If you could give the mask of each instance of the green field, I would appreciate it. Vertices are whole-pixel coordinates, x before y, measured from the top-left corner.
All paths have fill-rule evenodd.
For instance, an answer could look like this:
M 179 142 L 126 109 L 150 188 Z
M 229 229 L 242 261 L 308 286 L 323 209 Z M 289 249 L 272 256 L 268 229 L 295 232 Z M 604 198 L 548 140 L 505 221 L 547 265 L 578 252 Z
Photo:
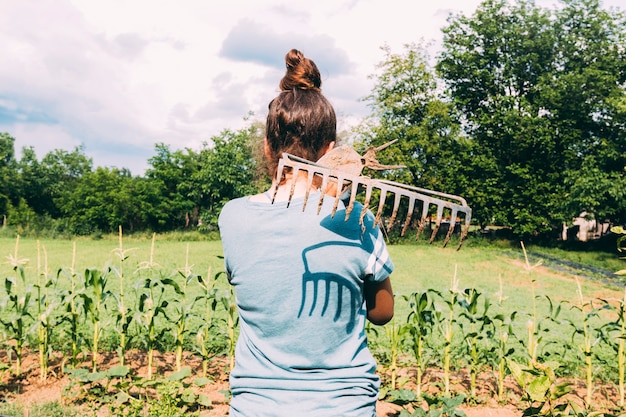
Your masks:
M 560 376 L 617 386 L 623 365 L 615 360 L 619 344 L 624 341 L 623 315 L 624 301 L 623 283 L 580 277 L 555 271 L 534 261 L 527 261 L 522 249 L 469 242 L 460 250 L 422 243 L 390 245 L 389 250 L 395 265 L 391 279 L 397 301 L 395 319 L 380 332 L 369 326 L 370 346 L 379 363 L 388 369 L 407 367 L 442 368 L 447 371 L 496 369 L 506 358 L 523 364 L 531 358 L 543 362 L 558 359 Z M 234 300 L 224 276 L 221 244 L 218 240 L 185 242 L 157 236 L 154 240 L 125 237 L 121 243 L 118 238 L 65 240 L 0 238 L 0 277 L 6 283 L 0 293 L 3 323 L 1 343 L 5 350 L 17 355 L 16 340 L 20 340 L 25 351 L 41 351 L 41 326 L 35 318 L 46 306 L 50 309 L 48 327 L 47 351 L 69 353 L 71 340 L 81 340 L 79 355 L 85 362 L 92 355 L 94 328 L 99 328 L 98 351 L 114 352 L 120 344 L 120 327 L 117 302 L 122 284 L 129 316 L 128 338 L 133 341 L 125 348 L 173 352 L 176 348 L 199 353 L 201 345 L 209 348 L 205 355 L 231 356 L 236 330 L 236 317 L 229 313 Z M 101 275 L 107 279 L 102 288 L 109 296 L 102 298 L 102 310 L 83 310 L 75 315 L 80 321 L 80 328 L 72 330 L 68 320 L 68 293 L 78 294 L 78 306 L 93 306 L 98 293 L 86 278 Z M 414 306 L 408 301 L 420 295 L 427 297 L 430 323 L 409 321 Z M 146 311 L 145 299 L 162 288 L 164 296 L 154 295 L 155 303 L 165 301 L 162 313 L 148 324 L 144 319 L 156 310 Z M 620 267 L 620 260 L 606 260 L 606 254 L 564 254 L 593 264 L 599 257 L 603 267 Z M 197 276 L 213 278 L 215 286 L 211 295 L 192 305 L 192 300 L 203 294 Z M 17 297 L 12 303 L 9 294 L 22 295 L 30 293 L 29 314 L 17 313 Z M 413 335 L 424 332 L 424 356 L 417 360 Z M 207 312 L 214 325 L 200 345 L 197 337 L 206 322 Z M 394 378 L 383 382 L 392 388 L 402 386 Z M 6 372 L 14 372 L 15 361 L 4 364 Z M 176 331 L 183 323 L 184 330 L 177 342 Z M 17 333 L 15 323 L 23 323 L 23 332 Z
M 389 246 L 389 250 L 395 265 L 395 270 L 391 277 L 394 291 L 397 297 L 396 320 L 403 321 L 408 313 L 408 308 L 401 298 L 412 293 L 428 290 L 448 292 L 456 276 L 459 289 L 474 288 L 494 301 L 501 288 L 506 301 L 503 307 L 508 311 L 517 311 L 520 316 L 532 313 L 533 296 L 537 297 L 537 315 L 547 316 L 549 305 L 540 299 L 546 296 L 556 302 L 561 300 L 575 302 L 579 296 L 575 276 L 554 272 L 543 265 L 535 266 L 536 262 L 525 263 L 522 248 L 504 249 L 493 246 L 478 247 L 467 243 L 461 250 L 422 243 Z M 14 256 L 17 242 L 17 257 L 23 260 L 27 279 L 35 283 L 37 275 L 43 271 L 46 263 L 49 275 L 55 275 L 61 270 L 69 270 L 74 262 L 74 271 L 81 272 L 88 268 L 120 267 L 120 241 L 114 237 L 100 240 L 78 239 L 73 241 L 63 240 L 20 238 L 19 243 L 14 239 L 0 237 L 0 255 L 3 261 L 0 265 L 0 277 L 15 276 L 9 258 Z M 219 241 L 203 241 L 185 242 L 170 240 L 161 240 L 157 235 L 153 247 L 150 239 L 123 238 L 122 247 L 125 255 L 124 268 L 127 285 L 131 286 L 137 275 L 141 265 L 151 260 L 159 270 L 174 276 L 188 264 L 194 274 L 206 276 L 223 270 L 222 249 Z M 622 285 L 618 281 L 613 285 L 594 280 L 580 278 L 583 296 L 587 299 L 622 299 Z M 69 284 L 66 275 L 60 273 L 58 286 L 65 287 Z M 109 285 L 112 291 L 118 290 L 118 280 L 109 279 Z M 218 281 L 218 286 L 224 289 L 228 287 L 222 275 Z M 621 261 L 615 256 L 613 265 L 617 268 Z M 588 256 L 593 263 L 592 254 L 579 254 L 574 257 Z M 595 257 L 605 258 L 607 254 L 596 254 Z M 569 315 L 569 309 L 564 309 L 562 314 Z

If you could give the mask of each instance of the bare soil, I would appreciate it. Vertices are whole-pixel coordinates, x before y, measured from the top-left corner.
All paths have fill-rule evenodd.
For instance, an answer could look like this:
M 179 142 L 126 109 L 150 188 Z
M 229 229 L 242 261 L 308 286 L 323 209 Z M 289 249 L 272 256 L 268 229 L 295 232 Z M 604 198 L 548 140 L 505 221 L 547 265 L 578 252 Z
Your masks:
M 61 372 L 64 359 L 59 356 L 54 359 L 51 367 L 50 374 L 45 381 L 41 380 L 37 355 L 33 353 L 25 355 L 22 376 L 16 378 L 10 370 L 5 370 L 0 381 L 0 394 L 6 401 L 19 403 L 28 409 L 34 405 L 54 401 L 70 404 L 71 400 L 64 394 L 64 390 L 69 384 L 69 378 Z M 510 378 L 506 378 L 507 398 L 503 405 L 496 400 L 495 376 L 491 373 L 485 373 L 478 378 L 478 394 L 471 404 L 465 404 L 457 409 L 464 411 L 468 417 L 520 417 L 525 404 L 521 402 L 521 392 L 515 383 Z M 228 415 L 228 400 L 224 394 L 228 389 L 228 358 L 215 358 L 211 363 L 209 375 L 213 382 L 200 389 L 212 400 L 212 407 L 200 411 L 200 417 L 222 417 Z M 164 376 L 174 371 L 174 354 L 156 354 L 153 372 L 154 377 Z M 134 351 L 128 353 L 126 362 L 133 370 L 134 375 L 143 376 L 147 374 L 147 358 L 144 352 Z M 423 379 L 423 391 L 430 394 L 437 394 L 442 378 L 441 372 L 437 370 L 428 370 Z M 616 403 L 617 394 L 614 387 L 598 387 L 597 406 L 613 408 Z M 382 400 L 377 403 L 377 417 L 396 417 L 403 408 L 399 406 Z M 469 379 L 466 373 L 453 374 L 453 392 L 464 393 L 469 392 Z M 415 371 L 410 368 L 403 368 L 398 374 L 397 379 L 403 381 L 403 388 L 414 389 L 414 379 Z M 119 364 L 115 353 L 99 355 L 99 369 L 104 370 Z M 190 366 L 198 376 L 202 368 L 201 361 L 192 354 L 184 358 L 185 365 Z M 583 397 L 584 387 L 574 381 L 576 389 L 570 396 L 575 400 Z M 390 375 L 384 368 L 378 370 L 385 384 L 389 383 Z M 1 363 L 10 363 L 6 353 L 1 353 L 0 357 Z M 100 417 L 107 417 L 106 407 L 96 414 Z M 87 360 L 82 366 L 90 367 L 91 361 Z

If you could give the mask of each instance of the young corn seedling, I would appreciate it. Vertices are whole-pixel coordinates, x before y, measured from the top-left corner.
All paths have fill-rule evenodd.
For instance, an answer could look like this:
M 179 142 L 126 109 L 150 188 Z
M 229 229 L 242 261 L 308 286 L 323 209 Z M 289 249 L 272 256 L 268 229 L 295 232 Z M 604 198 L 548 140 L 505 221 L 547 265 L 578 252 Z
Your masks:
M 80 352 L 83 339 L 80 329 L 81 321 L 81 310 L 84 310 L 83 305 L 82 293 L 84 292 L 84 288 L 78 288 L 77 283 L 77 274 L 75 270 L 76 254 L 76 242 L 73 242 L 72 251 L 72 258 L 69 270 L 64 268 L 58 270 L 57 275 L 57 281 L 62 273 L 70 279 L 70 288 L 60 293 L 60 303 L 65 306 L 65 314 L 63 321 L 69 322 L 70 330 L 70 363 L 72 368 L 76 367 L 78 363 L 78 356 Z
M 169 303 L 165 298 L 166 287 L 178 285 L 173 280 L 159 276 L 154 278 L 147 277 L 138 281 L 135 287 L 139 295 L 138 306 L 135 316 L 135 320 L 145 333 L 141 333 L 148 356 L 148 363 L 147 378 L 152 379 L 154 351 L 157 343 L 165 332 L 166 329 L 157 330 L 156 323 L 158 315 L 162 315 L 167 318 L 166 309 Z
M 410 312 L 407 318 L 407 322 L 406 329 L 411 337 L 412 347 L 416 363 L 416 394 L 417 398 L 421 398 L 422 394 L 422 382 L 423 374 L 427 364 L 424 353 L 424 349 L 427 338 L 432 334 L 435 324 L 434 306 L 433 301 L 429 296 L 429 291 L 417 293 L 413 293 L 409 296 L 403 296 L 409 302 Z
M 588 406 L 592 404 L 594 388 L 593 374 L 594 368 L 593 360 L 594 358 L 594 353 L 593 349 L 601 339 L 601 334 L 599 338 L 594 333 L 592 321 L 597 318 L 599 312 L 602 307 L 598 308 L 594 307 L 593 300 L 585 301 L 582 292 L 580 281 L 576 279 L 577 286 L 578 304 L 571 307 L 580 312 L 581 316 L 580 322 L 568 321 L 573 330 L 572 337 L 572 343 L 575 344 L 576 335 L 582 338 L 578 346 L 583 358 L 585 365 L 585 371 L 586 393 L 585 400 Z M 595 332 L 600 332 L 603 330 L 599 329 Z M 605 303 L 604 307 L 608 307 Z
M 393 318 L 392 321 L 384 326 L 386 337 L 389 342 L 390 360 L 389 369 L 391 372 L 390 388 L 394 391 L 397 387 L 398 356 L 402 339 L 402 335 L 404 332 Z
M 231 372 L 234 367 L 235 361 L 234 357 L 236 342 L 236 330 L 238 323 L 238 318 L 236 302 L 235 301 L 234 291 L 231 286 L 226 292 L 221 292 L 221 296 L 218 296 L 221 303 L 227 313 L 227 324 L 228 344 L 229 368 Z
M 56 280 L 50 278 L 47 260 L 47 253 L 44 246 L 43 248 L 38 240 L 37 243 L 37 270 L 38 270 L 36 287 L 37 291 L 38 327 L 39 356 L 40 368 L 40 381 L 46 381 L 49 369 L 50 347 L 50 339 L 52 334 L 52 330 L 56 323 L 52 315 L 55 305 L 50 298 L 49 287 L 56 285 Z M 42 253 L 43 255 L 43 267 L 42 264 Z
M 187 302 L 187 287 L 189 283 L 197 278 L 192 272 L 192 265 L 189 265 L 189 245 L 187 245 L 185 266 L 183 270 L 178 270 L 178 274 L 182 277 L 183 281 L 182 282 L 183 286 L 180 294 L 180 301 L 176 304 L 175 309 L 174 325 L 175 331 L 175 356 L 176 370 L 180 371 L 182 367 L 182 360 L 184 344 L 185 339 L 189 331 L 187 326 L 189 317 L 191 317 L 193 308 L 195 303 L 195 299 L 190 302 Z
M 118 355 L 120 365 L 124 367 L 125 361 L 125 354 L 131 342 L 129 330 L 132 319 L 132 313 L 127 306 L 125 300 L 125 277 L 124 265 L 129 256 L 129 252 L 136 248 L 124 249 L 123 244 L 123 239 L 122 228 L 120 225 L 118 234 L 119 246 L 114 251 L 115 255 L 119 258 L 119 266 L 111 269 L 118 276 L 119 282 L 119 288 L 118 292 L 115 296 L 117 303 L 116 325 L 119 336 Z
M 625 287 L 623 298 L 615 303 L 615 300 L 601 300 L 605 308 L 615 313 L 615 319 L 605 323 L 599 333 L 605 342 L 615 351 L 618 375 L 617 377 L 618 393 L 618 399 L 617 404 L 620 408 L 624 408 L 625 404 L 625 378 L 626 356 L 626 289 Z
M 207 377 L 209 361 L 214 354 L 210 351 L 208 344 L 211 337 L 211 330 L 213 325 L 214 315 L 218 304 L 216 284 L 219 276 L 225 272 L 222 271 L 217 273 L 212 280 L 211 269 L 209 266 L 206 277 L 198 276 L 197 277 L 201 292 L 196 298 L 194 302 L 201 302 L 203 306 L 203 321 L 201 326 L 198 331 L 196 338 L 198 352 L 202 359 L 202 376 Z
M 537 282 L 532 276 L 534 270 L 542 264 L 541 260 L 532 265 L 530 263 L 526 249 L 523 242 L 520 241 L 523 252 L 525 261 L 525 270 L 531 278 L 532 304 L 532 310 L 527 325 L 527 345 L 528 366 L 531 367 L 537 362 L 540 350 L 540 346 L 544 348 L 544 333 L 550 332 L 550 327 L 545 325 L 545 321 L 557 326 L 561 325 L 558 317 L 561 311 L 561 305 L 568 302 L 561 300 L 556 306 L 549 296 L 543 296 L 549 302 L 549 314 L 545 317 L 539 318 L 537 311 L 537 299 L 541 297 L 536 294 L 535 290 Z
M 541 260 L 533 265 L 530 264 L 526 249 L 524 243 L 520 241 L 525 260 L 525 269 L 531 277 L 532 307 L 531 318 L 527 321 L 528 337 L 526 346 L 529 359 L 529 365 L 533 363 L 537 358 L 538 348 L 541 342 L 542 338 L 540 334 L 540 328 L 539 319 L 537 313 L 537 297 L 535 290 L 536 280 L 532 276 L 533 270 L 540 266 L 543 262 Z
M 28 259 L 19 257 L 19 235 L 17 236 L 14 253 L 8 256 L 9 262 L 12 266 L 16 276 L 5 278 L 5 289 L 6 295 L 0 302 L 0 310 L 4 312 L 0 321 L 15 343 L 14 347 L 16 358 L 15 374 L 21 377 L 22 369 L 23 349 L 27 338 L 30 322 L 33 318 L 29 310 L 30 303 L 33 290 L 32 285 L 27 285 L 26 282 L 24 265 L 28 262 Z
M 455 328 L 458 324 L 455 315 L 455 308 L 458 302 L 460 293 L 459 288 L 459 282 L 457 278 L 457 268 L 455 264 L 455 270 L 451 286 L 448 292 L 448 298 L 444 297 L 443 294 L 433 290 L 433 293 L 437 294 L 448 308 L 447 317 L 444 316 L 443 312 L 436 308 L 436 321 L 444 338 L 443 363 L 443 370 L 444 396 L 449 397 L 450 393 L 450 378 L 451 358 L 452 354 L 451 350 L 455 332 Z
M 154 352 L 157 343 L 167 329 L 162 329 L 157 331 L 156 322 L 158 316 L 162 315 L 167 318 L 167 313 L 166 309 L 169 303 L 165 297 L 165 292 L 168 287 L 172 287 L 179 295 L 181 292 L 179 286 L 175 281 L 167 277 L 163 277 L 161 271 L 157 270 L 158 264 L 154 262 L 154 250 L 155 234 L 153 234 L 149 261 L 142 263 L 139 268 L 141 270 L 147 270 L 149 276 L 137 281 L 135 285 L 135 290 L 139 294 L 138 305 L 135 315 L 135 322 L 146 332 L 141 334 L 148 356 L 148 360 L 147 379 L 152 380 Z
M 504 301 L 508 298 L 504 296 L 502 277 L 499 277 L 500 289 L 496 295 L 499 308 L 499 312 L 494 318 L 496 334 L 496 342 L 497 362 L 496 366 L 498 371 L 497 376 L 497 394 L 498 402 L 503 403 L 505 400 L 505 384 L 504 384 L 506 373 L 506 361 L 514 352 L 514 348 L 508 346 L 508 340 L 513 334 L 513 323 L 517 314 L 516 310 L 507 315 L 503 307 Z
M 108 275 L 111 270 L 107 268 L 104 272 L 98 269 L 86 269 L 84 277 L 85 281 L 85 292 L 81 294 L 85 314 L 91 321 L 93 328 L 92 332 L 91 345 L 92 372 L 97 373 L 99 348 L 99 341 L 102 329 L 102 313 L 106 306 L 106 300 L 112 293 L 107 290 Z
M 479 343 L 486 337 L 488 339 L 493 336 L 493 324 L 492 320 L 488 315 L 488 311 L 491 305 L 490 300 L 484 296 L 483 308 L 479 309 L 479 301 L 482 294 L 477 290 L 473 288 L 469 288 L 464 290 L 459 299 L 459 303 L 462 308 L 459 316 L 466 320 L 469 325 L 469 332 L 464 334 L 464 340 L 467 346 L 467 350 L 470 360 L 470 397 L 475 400 L 476 396 L 477 377 L 482 365 L 484 364 Z M 465 325 L 461 327 L 465 331 Z

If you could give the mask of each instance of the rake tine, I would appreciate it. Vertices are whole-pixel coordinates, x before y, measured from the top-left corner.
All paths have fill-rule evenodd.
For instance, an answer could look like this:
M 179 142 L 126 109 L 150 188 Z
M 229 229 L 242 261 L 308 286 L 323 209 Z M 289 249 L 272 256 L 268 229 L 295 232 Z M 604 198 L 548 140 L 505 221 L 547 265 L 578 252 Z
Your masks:
M 314 170 L 310 169 L 308 172 L 307 183 L 307 187 L 304 198 L 302 211 L 304 212 L 306 208 L 310 192 L 315 174 Z
M 441 224 L 444 206 L 440 203 L 437 207 L 437 214 L 435 227 L 432 232 L 429 242 L 429 244 L 433 242 L 437 234 Z
M 395 193 L 394 204 L 392 214 L 390 220 L 389 219 L 388 230 L 390 230 L 393 226 L 398 212 L 402 194 L 398 192 Z
M 463 227 L 461 233 L 458 246 L 457 249 L 458 251 L 461 247 L 463 242 L 467 235 L 468 235 L 471 221 L 471 209 L 468 208 L 466 213 L 465 222 L 465 227 Z
M 339 202 L 341 199 L 343 186 L 344 182 L 344 178 L 342 174 L 339 174 L 337 178 L 337 186 L 335 199 L 331 214 L 331 218 L 334 218 L 335 215 L 338 207 Z
M 382 214 L 386 197 L 387 189 L 385 188 L 381 188 L 381 192 L 377 211 L 375 218 L 375 224 L 380 224 Z
M 320 212 L 322 207 L 325 195 L 324 189 L 325 191 L 326 189 L 328 184 L 329 178 L 329 174 L 325 172 L 323 172 L 322 183 L 320 188 L 322 191 L 320 194 L 320 198 L 318 203 L 318 207 L 317 214 L 319 215 Z
M 293 172 L 291 180 L 291 184 L 290 191 L 287 202 L 287 208 L 289 207 L 294 193 L 295 192 L 296 182 L 300 170 L 297 166 L 293 168 Z
M 406 220 L 405 221 L 401 232 L 401 236 L 404 236 L 410 224 L 412 217 L 415 205 L 416 198 L 412 197 L 409 197 L 409 206 L 407 212 Z
M 285 159 L 280 159 L 277 168 L 277 184 L 280 183 L 285 163 Z M 278 189 L 278 187 L 275 187 L 272 197 L 271 201 L 272 205 L 275 201 L 277 195 Z
M 355 203 L 358 190 L 359 183 L 357 183 L 353 182 L 351 186 L 351 192 L 348 206 L 346 209 L 346 214 L 345 220 L 346 222 L 349 218 L 351 213 L 354 207 L 354 203 Z
M 366 188 L 366 194 L 365 199 L 362 210 L 360 216 L 360 223 L 362 224 L 370 202 L 372 193 L 372 187 L 371 183 L 364 183 L 364 184 Z
M 428 214 L 429 207 L 429 203 L 428 199 L 424 199 L 423 201 L 421 217 L 418 225 L 418 229 L 416 235 L 416 240 L 419 239 L 419 238 L 425 227 L 427 214 Z
M 443 245 L 444 249 L 446 247 L 451 237 L 454 230 L 456 224 L 457 210 L 454 206 L 451 210 L 450 223 L 449 229 L 444 240 Z

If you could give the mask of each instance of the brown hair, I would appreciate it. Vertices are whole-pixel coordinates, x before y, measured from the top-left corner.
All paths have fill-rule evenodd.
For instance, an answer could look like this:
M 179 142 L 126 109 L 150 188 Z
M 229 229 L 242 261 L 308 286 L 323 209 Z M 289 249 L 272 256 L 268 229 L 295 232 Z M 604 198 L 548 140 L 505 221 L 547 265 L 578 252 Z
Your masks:
M 269 150 L 268 163 L 270 175 L 275 176 L 278 159 L 286 152 L 313 161 L 318 160 L 331 142 L 336 141 L 336 116 L 332 106 L 321 92 L 321 76 L 316 64 L 311 60 L 305 57 L 302 52 L 292 48 L 285 56 L 287 70 L 279 85 L 281 91 L 279 95 L 270 102 L 266 126 L 266 137 Z

